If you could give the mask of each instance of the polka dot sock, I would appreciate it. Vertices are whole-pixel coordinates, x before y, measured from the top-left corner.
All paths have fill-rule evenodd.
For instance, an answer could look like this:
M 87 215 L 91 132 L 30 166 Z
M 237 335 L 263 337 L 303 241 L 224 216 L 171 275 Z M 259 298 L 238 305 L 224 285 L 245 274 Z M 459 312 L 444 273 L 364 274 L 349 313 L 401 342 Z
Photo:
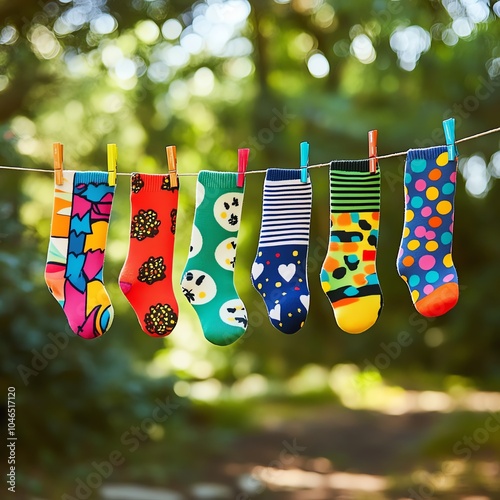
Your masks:
M 300 179 L 301 175 L 300 170 L 268 169 L 264 183 L 263 214 L 257 255 L 252 267 L 252 283 L 264 299 L 272 325 L 284 333 L 291 334 L 296 332 L 304 325 L 308 311 L 310 298 L 306 271 L 312 199 L 312 189 L 310 181 L 303 183 Z
M 119 286 L 134 310 L 143 331 L 152 337 L 162 337 L 171 333 L 177 322 L 178 314 L 178 306 L 172 288 L 172 266 L 178 199 L 178 188 L 171 188 L 169 175 L 134 173 L 131 178 L 131 228 L 128 254 L 119 278 Z
M 360 161 L 335 161 L 330 164 L 331 208 L 331 227 L 329 249 L 321 271 L 321 283 L 324 291 L 331 302 L 338 326 L 344 331 L 354 334 L 360 333 L 371 327 L 377 320 L 381 312 L 383 301 L 376 269 L 376 250 L 378 238 L 380 202 L 380 173 L 379 169 L 374 173 L 369 173 L 369 160 Z
M 452 260 L 452 249 L 456 172 L 457 164 L 455 159 L 449 161 L 446 147 L 441 146 L 425 149 L 409 150 L 405 167 L 405 223 L 397 263 L 398 272 L 409 288 L 414 305 L 419 313 L 428 317 L 440 316 L 450 310 L 457 303 L 459 294 L 457 273 Z
M 234 270 L 236 255 L 237 237 L 239 229 L 243 199 L 243 188 L 237 187 L 237 173 L 201 171 L 198 176 L 196 191 L 196 208 L 192 232 L 189 256 L 183 274 L 181 282 L 182 290 L 186 298 L 194 308 L 200 320 L 203 332 L 207 340 L 217 345 L 227 345 L 232 343 L 243 335 L 248 324 L 246 311 L 243 303 L 238 296 L 234 284 Z

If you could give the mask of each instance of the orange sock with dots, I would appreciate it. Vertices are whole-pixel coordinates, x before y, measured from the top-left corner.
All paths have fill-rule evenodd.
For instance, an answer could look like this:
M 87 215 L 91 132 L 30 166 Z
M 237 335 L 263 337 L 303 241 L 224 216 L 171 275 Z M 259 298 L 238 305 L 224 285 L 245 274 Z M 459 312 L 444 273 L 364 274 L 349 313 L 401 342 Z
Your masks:
M 128 256 L 119 276 L 119 286 L 134 310 L 144 332 L 151 336 L 162 337 L 171 333 L 177 322 L 178 308 L 172 285 L 172 267 L 178 200 L 178 187 L 171 188 L 169 175 L 134 173 L 131 179 L 131 229 Z

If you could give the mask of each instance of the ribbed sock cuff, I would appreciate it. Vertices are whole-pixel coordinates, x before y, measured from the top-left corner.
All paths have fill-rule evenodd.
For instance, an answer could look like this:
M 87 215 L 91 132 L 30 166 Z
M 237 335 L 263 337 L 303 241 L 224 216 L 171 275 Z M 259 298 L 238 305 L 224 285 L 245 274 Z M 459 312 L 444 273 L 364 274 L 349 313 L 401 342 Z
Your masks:
M 336 171 L 359 172 L 369 172 L 369 160 L 335 160 L 330 162 L 330 170 Z M 378 163 L 377 165 L 377 171 L 378 169 Z
M 410 149 L 408 152 L 407 157 L 409 161 L 416 159 L 423 159 L 428 160 L 426 159 L 434 160 L 441 154 L 448 151 L 446 146 L 435 146 L 435 147 L 416 149 Z
M 206 187 L 204 188 L 216 188 L 229 189 L 237 191 L 243 191 L 243 188 L 239 188 L 237 185 L 237 173 L 229 172 L 218 172 L 202 170 L 198 175 L 198 181 Z
M 296 180 L 301 178 L 301 173 L 300 169 L 291 169 L 269 168 L 266 173 L 266 180 L 274 181 L 291 180 Z
M 94 171 L 84 171 L 80 172 L 75 172 L 75 176 L 74 180 L 75 184 L 83 183 L 84 184 L 88 184 L 92 183 L 97 184 L 108 184 L 109 175 L 108 172 Z
M 153 192 L 164 191 L 168 189 L 164 183 L 166 177 L 168 180 L 168 174 L 143 174 L 133 173 L 131 179 L 131 184 L 133 188 L 135 183 L 139 189 L 139 192 Z

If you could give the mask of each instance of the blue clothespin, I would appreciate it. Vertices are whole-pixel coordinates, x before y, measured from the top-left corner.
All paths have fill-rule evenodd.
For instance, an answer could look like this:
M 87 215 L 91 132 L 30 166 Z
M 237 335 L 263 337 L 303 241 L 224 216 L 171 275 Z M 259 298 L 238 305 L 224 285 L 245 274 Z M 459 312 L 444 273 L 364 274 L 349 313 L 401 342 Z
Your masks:
M 302 142 L 300 145 L 300 156 L 301 178 L 301 182 L 307 183 L 308 179 L 308 174 L 307 169 L 309 161 L 309 142 Z
M 448 153 L 448 161 L 454 161 L 458 156 L 458 150 L 455 143 L 455 118 L 450 118 L 443 121 L 443 126 L 444 132 Z

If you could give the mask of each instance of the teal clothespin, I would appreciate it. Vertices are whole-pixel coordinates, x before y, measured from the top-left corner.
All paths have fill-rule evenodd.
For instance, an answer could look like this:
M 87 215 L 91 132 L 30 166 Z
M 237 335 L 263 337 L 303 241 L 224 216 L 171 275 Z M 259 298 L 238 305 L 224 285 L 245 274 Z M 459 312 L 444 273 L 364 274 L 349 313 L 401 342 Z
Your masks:
M 302 142 L 300 145 L 300 156 L 301 178 L 301 182 L 306 183 L 308 179 L 308 174 L 307 169 L 309 161 L 309 142 Z
M 448 161 L 454 161 L 458 156 L 458 150 L 455 143 L 455 118 L 450 118 L 443 121 L 443 126 L 446 143 L 447 148 L 448 152 Z

